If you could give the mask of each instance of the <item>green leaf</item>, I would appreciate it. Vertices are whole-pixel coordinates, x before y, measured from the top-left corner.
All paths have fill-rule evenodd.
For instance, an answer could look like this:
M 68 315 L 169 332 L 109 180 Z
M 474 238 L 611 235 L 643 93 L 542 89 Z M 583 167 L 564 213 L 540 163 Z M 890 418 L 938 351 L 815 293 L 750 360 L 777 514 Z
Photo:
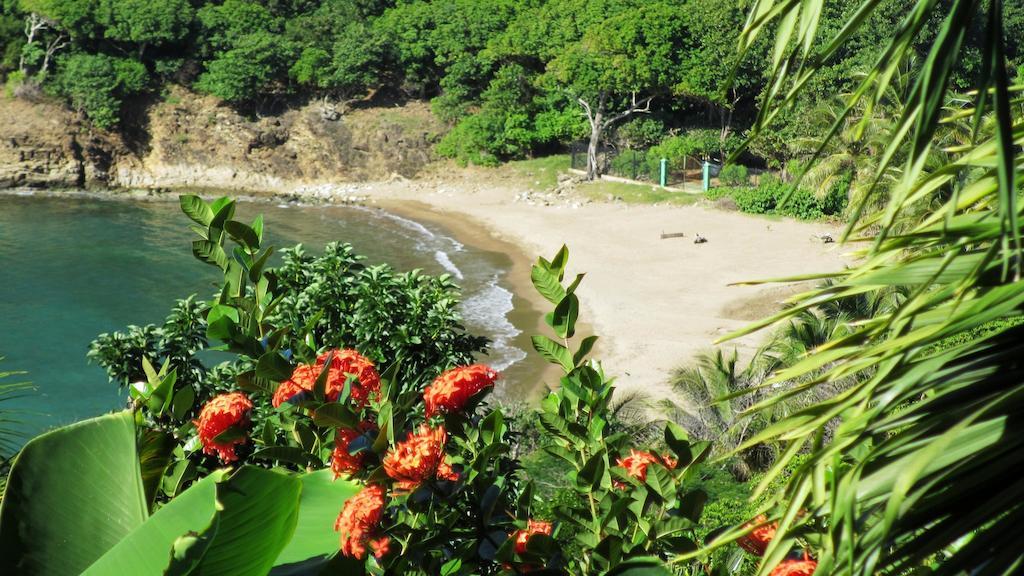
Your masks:
M 578 297 L 574 294 L 567 294 L 556 306 L 552 315 L 552 320 L 551 325 L 557 335 L 563 338 L 570 338 L 574 336 L 575 332 L 575 324 L 577 320 L 579 312 L 579 302 Z
M 678 460 L 678 468 L 684 468 L 692 462 L 694 457 L 689 440 L 688 434 L 677 424 L 673 422 L 668 422 L 665 427 L 664 436 L 666 444 L 673 452 Z
M 556 275 L 539 265 L 535 265 L 531 271 L 531 279 L 537 291 L 546 299 L 553 304 L 557 304 L 565 297 L 565 291 Z
M 194 256 L 200 260 L 217 266 L 224 270 L 227 266 L 228 258 L 221 245 L 215 242 L 207 240 L 198 240 L 192 242 L 192 251 Z
M 192 220 L 198 224 L 207 227 L 213 219 L 214 213 L 204 200 L 194 195 L 180 195 L 179 202 L 182 212 Z
M 359 423 L 357 415 L 347 406 L 336 402 L 321 405 L 313 414 L 313 422 L 318 426 L 332 428 L 346 428 L 355 429 Z
M 172 461 L 174 448 L 177 444 L 173 435 L 162 431 L 150 429 L 144 429 L 139 433 L 138 448 L 140 464 L 140 473 L 146 497 L 147 509 L 151 509 L 158 490 L 162 483 L 165 472 Z
M 188 413 L 194 405 L 195 397 L 195 392 L 191 385 L 185 385 L 174 395 L 171 406 L 173 414 L 176 420 L 182 420 Z
M 225 231 L 234 239 L 251 251 L 259 250 L 260 241 L 259 237 L 255 230 L 243 223 L 232 220 L 225 222 L 224 227 Z
M 334 480 L 332 470 L 327 469 L 301 475 L 301 494 L 296 528 L 288 544 L 275 560 L 275 567 L 304 561 L 316 557 L 326 557 L 337 551 L 339 546 L 338 535 L 334 530 L 334 523 L 345 502 L 363 487 L 358 483 L 342 480 Z
M 217 499 L 222 509 L 215 525 L 200 533 L 190 547 L 205 546 L 199 563 L 189 574 L 193 576 L 240 576 L 268 573 L 291 539 L 296 527 L 302 485 L 299 479 L 276 471 L 248 466 L 244 466 L 227 480 L 217 485 Z M 187 554 L 189 547 L 185 547 L 180 551 Z
M 14 460 L 0 509 L 0 573 L 30 576 L 78 575 L 146 520 L 147 514 L 146 498 L 136 448 L 134 417 L 130 410 L 87 420 L 40 435 L 29 442 Z
M 251 455 L 252 459 L 274 462 L 283 462 L 293 464 L 300 467 L 307 467 L 311 466 L 318 467 L 324 465 L 319 458 L 300 448 L 292 446 L 272 446 L 258 450 Z
M 671 576 L 672 572 L 668 569 L 662 560 L 654 557 L 640 557 L 627 560 L 608 572 L 605 576 Z
M 98 576 L 128 574 L 135 576 L 162 575 L 167 566 L 170 550 L 178 538 L 188 533 L 200 533 L 209 529 L 216 519 L 217 509 L 217 483 L 222 480 L 227 471 L 216 471 L 195 484 L 186 491 L 166 504 L 151 517 L 108 551 L 84 572 L 84 576 Z
M 551 363 L 559 364 L 567 372 L 572 371 L 575 366 L 570 352 L 566 347 L 543 335 L 536 335 L 532 337 L 532 342 L 535 350 Z
M 271 351 L 262 355 L 257 362 L 256 373 L 257 377 L 276 382 L 281 382 L 290 378 L 294 368 L 289 362 L 276 351 Z
M 224 229 L 226 222 L 233 217 L 235 209 L 235 202 L 230 198 L 226 197 L 222 197 L 217 199 L 211 204 L 210 208 L 214 215 L 210 223 L 210 228 L 219 229 Z
M 586 357 L 591 351 L 598 340 L 598 336 L 594 335 L 585 337 L 581 341 L 578 349 L 573 356 L 574 365 L 579 366 L 584 361 Z

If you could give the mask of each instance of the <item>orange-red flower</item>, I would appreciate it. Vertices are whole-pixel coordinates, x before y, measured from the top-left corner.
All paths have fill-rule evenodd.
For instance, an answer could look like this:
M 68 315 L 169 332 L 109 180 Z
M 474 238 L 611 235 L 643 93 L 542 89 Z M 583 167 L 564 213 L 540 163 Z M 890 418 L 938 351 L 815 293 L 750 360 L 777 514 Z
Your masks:
M 625 469 L 628 476 L 635 478 L 642 482 L 646 480 L 647 469 L 650 464 L 657 464 L 665 466 L 671 469 L 675 467 L 676 461 L 673 459 L 662 459 L 655 455 L 648 452 L 631 449 L 629 457 L 617 459 L 617 465 Z
M 817 568 L 817 562 L 809 558 L 805 551 L 804 559 L 789 559 L 785 560 L 778 565 L 771 571 L 770 576 L 812 576 Z
M 751 526 L 758 525 L 752 531 L 737 540 L 737 544 L 749 553 L 759 556 L 764 555 L 768 545 L 774 537 L 778 527 L 777 522 L 769 522 L 766 516 L 762 514 L 757 516 L 752 522 L 747 523 L 744 527 L 749 529 Z
M 459 475 L 447 461 L 446 455 L 439 464 L 437 469 L 436 476 L 438 479 L 450 481 L 458 481 Z
M 245 435 L 217 442 L 216 438 L 232 427 L 244 428 L 248 426 L 250 415 L 253 405 L 246 395 L 239 392 L 218 395 L 205 404 L 200 413 L 198 419 L 194 421 L 198 431 L 198 436 L 203 448 L 203 452 L 209 455 L 216 455 L 225 463 L 236 461 L 235 445 L 243 444 L 248 440 Z
M 420 426 L 419 431 L 415 433 L 410 432 L 405 441 L 397 443 L 385 456 L 383 460 L 383 465 L 388 476 L 399 482 L 399 486 L 404 489 L 412 489 L 424 481 L 436 476 L 439 468 L 445 457 L 444 448 L 447 438 L 444 426 L 433 429 L 424 424 Z
M 313 390 L 317 379 L 330 357 L 330 362 L 325 384 L 325 395 L 328 401 L 335 401 L 341 393 L 349 376 L 355 377 L 350 389 L 350 396 L 354 406 L 362 409 L 373 395 L 379 395 L 381 383 L 379 374 L 371 361 L 353 349 L 327 351 L 319 356 L 314 365 L 298 365 L 289 379 L 281 383 L 273 396 L 272 405 L 277 408 L 300 392 Z
M 368 543 L 375 557 L 379 559 L 381 558 L 390 552 L 390 544 L 391 540 L 390 537 L 385 536 L 377 539 L 370 539 Z
M 495 380 L 501 376 L 498 372 L 487 366 L 478 364 L 454 368 L 444 372 L 433 381 L 424 391 L 424 397 L 427 418 L 438 413 L 449 413 L 461 411 L 470 399 L 489 387 L 493 387 Z
M 552 526 L 550 522 L 542 521 L 538 521 L 530 519 L 528 522 L 527 528 L 516 531 L 512 536 L 515 541 L 514 549 L 517 554 L 522 554 L 526 552 L 528 542 L 532 536 L 539 534 L 550 536 L 552 533 Z
M 379 485 L 368 485 L 355 495 L 347 500 L 335 523 L 335 531 L 340 532 L 340 550 L 343 555 L 364 560 L 367 551 L 365 546 L 370 545 L 376 555 L 386 553 L 389 541 L 386 537 L 376 538 L 383 515 L 385 504 L 385 489 Z

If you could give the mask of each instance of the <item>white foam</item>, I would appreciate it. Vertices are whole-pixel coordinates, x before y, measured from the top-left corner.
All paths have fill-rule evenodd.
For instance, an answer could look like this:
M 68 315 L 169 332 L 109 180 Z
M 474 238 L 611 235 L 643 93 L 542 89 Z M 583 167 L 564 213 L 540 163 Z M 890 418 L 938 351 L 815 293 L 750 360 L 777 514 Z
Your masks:
M 436 250 L 434 253 L 435 260 L 444 268 L 456 278 L 460 280 L 464 280 L 464 276 L 462 272 L 451 260 L 448 254 L 441 250 Z
M 513 345 L 511 340 L 521 333 L 508 319 L 508 313 L 513 310 L 513 293 L 499 285 L 500 274 L 496 273 L 487 284 L 483 285 L 480 290 L 464 299 L 461 305 L 463 317 L 467 320 L 487 327 L 492 339 L 490 360 L 488 363 L 497 370 L 503 370 L 527 357 L 526 352 Z

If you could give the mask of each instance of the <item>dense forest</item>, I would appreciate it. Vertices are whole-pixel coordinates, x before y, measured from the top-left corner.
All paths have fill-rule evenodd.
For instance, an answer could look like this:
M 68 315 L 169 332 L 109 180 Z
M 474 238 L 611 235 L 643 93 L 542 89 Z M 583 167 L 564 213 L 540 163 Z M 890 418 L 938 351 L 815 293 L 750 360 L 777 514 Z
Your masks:
M 0 72 L 11 94 L 29 97 L 44 92 L 60 96 L 102 129 L 117 129 L 126 102 L 157 98 L 170 82 L 216 96 L 247 114 L 268 114 L 297 103 L 320 99 L 331 109 L 359 102 L 430 99 L 434 113 L 453 127 L 437 148 L 442 154 L 478 164 L 547 153 L 582 138 L 641 148 L 660 144 L 674 156 L 689 154 L 721 156 L 735 149 L 760 106 L 773 46 L 763 34 L 741 60 L 735 45 L 749 6 L 745 0 L 439 0 L 227 0 L 221 3 L 198 0 L 4 0 L 0 12 Z M 878 58 L 882 45 L 906 15 L 903 1 L 887 0 L 812 82 L 792 111 L 778 122 L 780 128 L 751 148 L 757 159 L 777 168 L 806 154 L 810 139 L 832 121 L 836 102 Z M 1018 66 L 1018 43 L 1024 36 L 1024 1 L 1006 2 L 1004 17 L 1009 60 Z M 843 0 L 825 4 L 820 26 L 824 32 L 838 31 L 850 18 L 858 2 Z M 954 84 L 966 88 L 981 70 L 981 51 L 975 48 L 959 62 Z M 943 10 L 935 10 L 931 31 L 920 38 L 922 53 L 936 33 Z M 922 64 L 911 58 L 904 67 L 909 77 Z M 976 47 L 983 33 L 979 26 L 967 43 Z M 882 118 L 891 112 L 883 107 L 869 112 Z M 894 110 L 901 95 L 892 94 Z

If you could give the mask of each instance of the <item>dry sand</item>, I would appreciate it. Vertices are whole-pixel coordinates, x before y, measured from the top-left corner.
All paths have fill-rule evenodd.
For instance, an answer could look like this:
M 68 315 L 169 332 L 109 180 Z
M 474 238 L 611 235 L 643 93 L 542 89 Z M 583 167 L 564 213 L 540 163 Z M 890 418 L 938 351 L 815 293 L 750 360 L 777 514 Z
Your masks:
M 569 273 L 587 272 L 579 293 L 583 308 L 582 317 L 602 340 L 597 354 L 609 374 L 616 376 L 620 393 L 640 392 L 655 400 L 672 396 L 668 381 L 672 371 L 727 333 L 778 309 L 782 301 L 797 290 L 790 286 L 729 286 L 737 282 L 843 269 L 848 261 L 841 246 L 819 242 L 812 237 L 825 233 L 838 237 L 839 225 L 759 217 L 695 206 L 631 205 L 620 203 L 592 203 L 543 206 L 516 201 L 523 188 L 499 182 L 492 185 L 446 180 L 378 184 L 362 187 L 372 200 L 413 217 L 441 220 L 464 235 L 488 232 L 504 244 L 519 247 L 512 273 L 515 290 L 545 312 L 549 305 L 534 294 L 529 282 L 529 263 L 539 255 L 550 258 L 563 243 L 570 247 Z M 764 341 L 764 331 L 728 343 L 748 353 Z M 662 233 L 686 233 L 684 238 L 660 239 Z M 697 233 L 707 238 L 706 244 L 693 243 Z

